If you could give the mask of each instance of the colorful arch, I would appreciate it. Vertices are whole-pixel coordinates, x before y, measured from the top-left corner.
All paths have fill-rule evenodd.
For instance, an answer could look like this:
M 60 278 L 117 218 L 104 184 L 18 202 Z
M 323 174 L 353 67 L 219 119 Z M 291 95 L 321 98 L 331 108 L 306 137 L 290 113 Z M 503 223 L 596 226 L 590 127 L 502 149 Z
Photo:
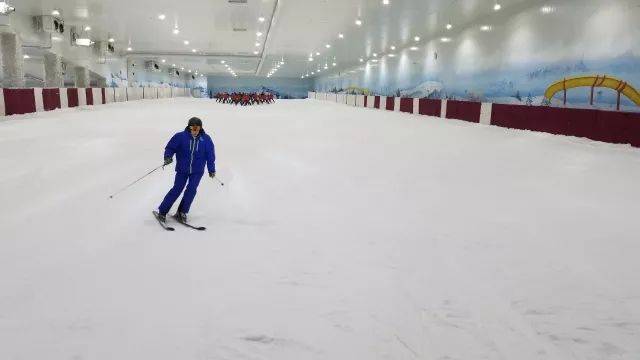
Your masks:
M 550 101 L 555 94 L 561 91 L 565 91 L 568 89 L 579 87 L 592 87 L 591 103 L 593 103 L 593 88 L 598 87 L 602 87 L 609 88 L 624 95 L 637 105 L 640 106 L 640 92 L 628 83 L 610 76 L 604 75 L 598 75 L 594 76 L 585 76 L 566 78 L 555 83 L 548 87 L 545 93 L 545 98 Z M 566 94 L 565 96 L 565 104 L 566 102 Z

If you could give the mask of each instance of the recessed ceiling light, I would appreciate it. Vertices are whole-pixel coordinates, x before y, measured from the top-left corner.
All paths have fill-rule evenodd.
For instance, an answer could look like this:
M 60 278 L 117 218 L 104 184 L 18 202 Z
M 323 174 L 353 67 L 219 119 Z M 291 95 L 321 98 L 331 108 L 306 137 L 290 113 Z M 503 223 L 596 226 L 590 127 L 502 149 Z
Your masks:
M 376 63 L 380 60 L 376 59 L 373 59 L 371 61 L 374 63 Z
M 489 25 L 483 25 L 482 27 L 481 25 L 481 30 L 484 31 L 491 31 L 492 29 L 493 28 Z
M 443 37 L 439 40 L 444 43 L 451 42 L 451 38 Z
M 262 32 L 258 32 L 255 34 L 259 37 L 263 35 L 263 33 Z
M 189 41 L 187 40 L 185 40 L 183 41 L 184 45 L 189 45 Z
M 91 29 L 91 27 L 89 26 L 87 26 L 83 29 L 86 31 L 90 31 Z
M 378 56 L 378 54 L 377 53 L 373 53 L 372 55 L 374 58 Z
M 127 50 L 128 51 L 132 51 L 133 50 L 132 47 L 128 47 Z
M 330 44 L 326 44 L 325 47 L 327 48 L 331 48 L 331 45 Z
M 420 42 L 420 37 L 419 36 L 415 36 L 414 39 L 414 41 L 418 42 L 419 40 Z
M 410 48 L 410 50 L 415 51 L 419 50 L 419 48 L 415 46 L 414 46 Z
M 60 14 L 61 14 L 59 10 L 55 9 L 53 11 L 52 9 L 51 15 L 56 16 L 60 16 Z
M 395 54 L 388 54 L 387 56 L 392 58 L 396 56 Z
M 544 6 L 539 10 L 544 14 L 549 14 L 555 11 L 555 8 L 552 6 Z
M 453 25 L 449 23 L 446 25 L 446 29 L 449 30 L 453 28 Z
M 188 73 L 191 73 L 193 71 L 189 70 L 188 69 Z
M 24 59 L 28 59 L 31 57 L 29 55 L 25 54 L 23 56 Z
M 177 64 L 172 64 L 172 67 L 175 67 L 176 65 Z
M 177 27 L 173 29 L 173 34 L 176 35 L 180 33 L 180 31 Z
M 362 58 L 359 59 L 360 62 L 364 62 L 364 59 Z
M 334 61 L 332 64 L 333 67 L 337 66 L 337 65 Z
M 501 10 L 502 7 L 501 4 L 496 2 L 493 9 L 495 10 L 493 11 L 497 11 Z
M 159 20 L 165 20 L 166 16 L 165 14 L 159 14 L 158 17 Z
M 114 38 L 110 38 L 109 37 L 108 42 L 112 43 L 116 41 L 115 40 Z
M 310 62 L 312 62 L 314 60 L 313 57 L 309 57 L 308 60 Z
M 265 18 L 263 17 L 259 17 L 258 20 L 260 22 L 264 22 L 265 20 Z
M 258 55 L 259 53 L 259 51 L 254 51 L 254 55 Z
M 225 60 L 221 60 L 220 62 L 221 64 L 225 64 L 227 62 Z
M 182 67 L 179 69 L 184 70 L 184 67 Z
M 256 42 L 255 45 L 257 47 L 259 47 L 261 44 L 258 42 Z
M 391 47 L 390 45 L 390 49 L 392 50 L 396 50 L 396 47 L 392 45 Z
M 167 61 L 164 59 L 162 59 L 161 62 L 164 63 Z
M 192 49 L 193 54 L 194 53 L 197 52 L 197 49 Z
M 320 56 L 320 52 L 316 52 L 316 56 Z
M 338 38 L 343 39 L 344 38 L 344 34 L 340 33 L 338 34 Z
M 384 5 L 389 5 L 390 1 L 388 0 L 383 0 L 382 3 Z
M 357 26 L 361 26 L 363 22 L 362 21 L 361 19 L 357 19 L 356 18 L 355 23 Z
M 63 39 L 62 37 L 56 36 L 52 36 L 52 40 L 57 41 L 62 41 Z

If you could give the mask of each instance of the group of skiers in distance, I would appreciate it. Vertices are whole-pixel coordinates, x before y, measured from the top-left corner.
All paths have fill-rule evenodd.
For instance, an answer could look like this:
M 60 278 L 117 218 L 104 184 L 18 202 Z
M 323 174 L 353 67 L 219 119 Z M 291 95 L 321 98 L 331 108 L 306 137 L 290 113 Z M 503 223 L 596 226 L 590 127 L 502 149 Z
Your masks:
M 229 93 L 223 92 L 221 93 L 217 93 L 214 97 L 217 102 L 244 106 L 268 103 L 272 103 L 275 102 L 275 96 L 270 93 L 247 93 L 239 92 Z

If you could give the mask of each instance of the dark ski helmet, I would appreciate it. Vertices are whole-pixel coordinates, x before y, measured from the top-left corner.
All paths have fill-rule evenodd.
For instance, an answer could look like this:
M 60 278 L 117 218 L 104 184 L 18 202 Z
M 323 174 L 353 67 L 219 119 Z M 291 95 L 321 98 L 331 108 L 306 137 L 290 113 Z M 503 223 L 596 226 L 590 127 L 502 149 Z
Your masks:
M 202 123 L 201 119 L 200 119 L 196 117 L 191 117 L 188 122 L 188 126 L 197 126 L 202 127 Z

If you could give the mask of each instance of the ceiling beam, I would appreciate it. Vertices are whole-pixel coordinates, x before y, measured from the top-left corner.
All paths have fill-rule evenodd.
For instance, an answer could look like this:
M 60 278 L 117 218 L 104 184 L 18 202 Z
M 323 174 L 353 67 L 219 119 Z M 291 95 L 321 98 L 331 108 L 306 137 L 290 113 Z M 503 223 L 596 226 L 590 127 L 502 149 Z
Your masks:
M 276 21 L 277 14 L 279 10 L 279 0 L 275 0 L 271 20 L 268 27 L 265 40 L 260 57 L 260 61 L 255 71 L 255 75 L 258 76 L 263 66 L 268 45 L 271 38 L 270 34 L 271 35 L 270 31 Z

